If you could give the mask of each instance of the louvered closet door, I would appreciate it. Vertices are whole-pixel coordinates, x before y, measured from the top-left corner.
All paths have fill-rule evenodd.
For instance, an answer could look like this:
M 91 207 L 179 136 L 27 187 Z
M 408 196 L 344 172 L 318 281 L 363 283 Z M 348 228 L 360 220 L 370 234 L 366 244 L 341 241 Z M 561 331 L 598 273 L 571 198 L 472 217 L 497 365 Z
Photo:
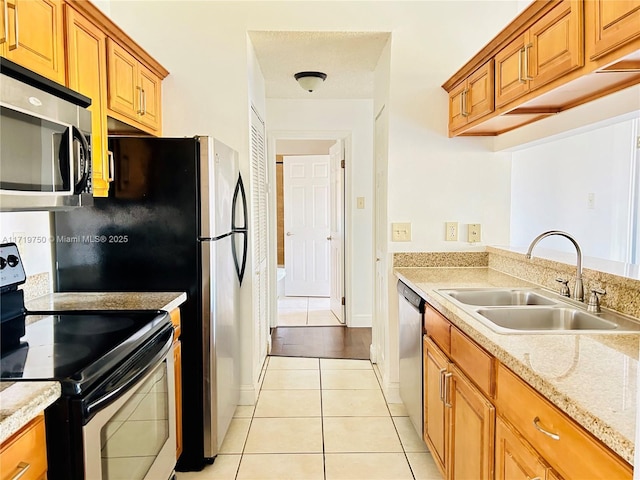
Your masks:
M 254 320 L 257 324 L 258 343 L 260 347 L 259 360 L 266 356 L 268 324 L 268 265 L 267 261 L 268 252 L 267 195 L 267 171 L 266 164 L 265 131 L 264 123 L 252 107 L 251 116 L 251 144 L 252 206 L 254 223 L 252 240 L 253 244 L 253 263 L 255 267 L 254 284 Z

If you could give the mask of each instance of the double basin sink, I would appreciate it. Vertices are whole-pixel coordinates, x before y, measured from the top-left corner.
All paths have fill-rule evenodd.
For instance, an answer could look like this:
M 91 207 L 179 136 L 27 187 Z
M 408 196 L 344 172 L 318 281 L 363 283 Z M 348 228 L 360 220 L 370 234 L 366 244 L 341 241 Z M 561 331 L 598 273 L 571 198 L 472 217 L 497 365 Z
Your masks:
M 437 291 L 478 320 L 498 333 L 554 334 L 567 333 L 571 334 L 584 333 L 640 333 L 640 323 L 629 317 L 609 311 L 594 313 L 587 312 L 585 304 L 539 289 L 501 288 L 464 288 L 460 289 L 442 289 Z

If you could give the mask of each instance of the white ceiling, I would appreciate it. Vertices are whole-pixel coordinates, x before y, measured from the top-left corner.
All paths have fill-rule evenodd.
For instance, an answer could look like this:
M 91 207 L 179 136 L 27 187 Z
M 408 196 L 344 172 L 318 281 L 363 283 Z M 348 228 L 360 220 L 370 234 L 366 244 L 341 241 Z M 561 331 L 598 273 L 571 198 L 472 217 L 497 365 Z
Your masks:
M 249 35 L 265 79 L 266 98 L 302 99 L 354 99 L 373 98 L 373 73 L 382 51 L 389 37 L 389 33 L 381 32 L 315 32 L 251 31 Z M 294 74 L 301 71 L 319 71 L 327 74 L 327 78 L 322 86 L 312 93 L 303 90 L 295 80 Z

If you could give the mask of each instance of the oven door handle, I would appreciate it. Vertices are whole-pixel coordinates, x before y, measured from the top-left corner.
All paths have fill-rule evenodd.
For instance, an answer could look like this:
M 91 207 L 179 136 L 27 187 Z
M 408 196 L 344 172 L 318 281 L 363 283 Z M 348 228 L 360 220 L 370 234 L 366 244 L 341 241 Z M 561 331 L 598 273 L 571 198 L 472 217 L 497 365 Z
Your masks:
M 168 326 L 155 337 L 152 348 L 147 348 L 135 354 L 121 365 L 116 371 L 97 387 L 87 394 L 82 401 L 83 407 L 83 425 L 87 424 L 96 413 L 111 403 L 127 390 L 150 372 L 168 355 L 173 343 L 173 326 Z

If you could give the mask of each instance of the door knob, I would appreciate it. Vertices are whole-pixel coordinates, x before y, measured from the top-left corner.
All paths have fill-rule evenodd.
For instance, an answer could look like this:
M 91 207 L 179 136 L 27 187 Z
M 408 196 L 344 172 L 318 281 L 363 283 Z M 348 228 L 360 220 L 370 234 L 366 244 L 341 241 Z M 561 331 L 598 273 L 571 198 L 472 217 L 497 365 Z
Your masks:
M 294 235 L 294 234 L 290 232 L 286 232 L 286 236 L 290 236 Z
M 332 241 L 332 236 L 329 236 L 325 238 L 330 241 L 331 239 Z

